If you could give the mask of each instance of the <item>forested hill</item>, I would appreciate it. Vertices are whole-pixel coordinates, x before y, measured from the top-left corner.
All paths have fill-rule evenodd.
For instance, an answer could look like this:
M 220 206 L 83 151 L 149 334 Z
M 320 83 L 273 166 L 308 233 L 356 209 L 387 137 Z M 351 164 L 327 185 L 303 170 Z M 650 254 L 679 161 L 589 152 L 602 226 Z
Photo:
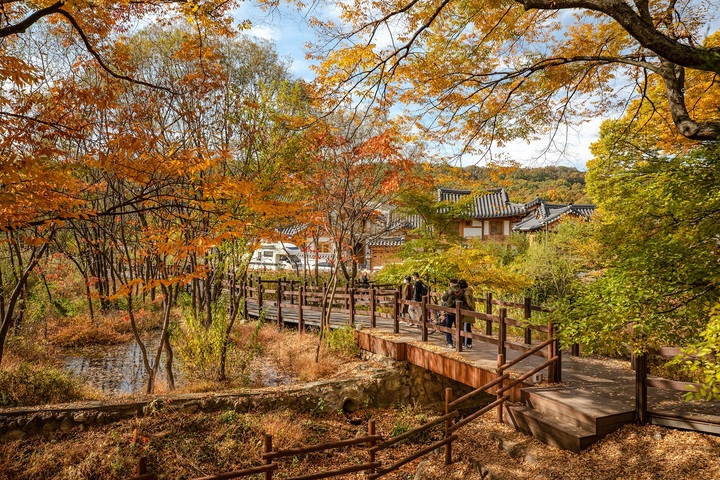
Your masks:
M 472 166 L 467 168 L 471 179 L 483 183 L 488 183 L 497 187 L 504 187 L 510 196 L 511 201 L 520 202 L 526 202 L 538 195 L 545 201 L 563 203 L 593 203 L 586 197 L 585 188 L 585 173 L 574 168 L 562 166 L 552 166 L 532 168 L 508 167 L 482 167 Z

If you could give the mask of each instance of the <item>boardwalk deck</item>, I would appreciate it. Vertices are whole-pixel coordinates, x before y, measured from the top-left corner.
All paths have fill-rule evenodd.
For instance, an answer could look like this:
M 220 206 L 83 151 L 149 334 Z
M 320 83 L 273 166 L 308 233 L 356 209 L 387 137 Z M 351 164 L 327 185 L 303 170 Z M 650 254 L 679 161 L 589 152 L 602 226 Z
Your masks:
M 358 337 L 363 348 L 415 364 L 473 387 L 477 387 L 496 377 L 498 345 L 475 340 L 472 349 L 458 353 L 445 347 L 444 335 L 438 331 L 430 335 L 427 342 L 422 341 L 420 327 L 400 325 L 398 333 L 394 333 L 394 321 L 389 318 L 377 318 L 375 330 L 370 328 L 370 317 L 356 313 L 354 317 L 355 325 L 359 330 Z M 606 404 L 625 406 L 632 411 L 635 406 L 635 374 L 630 366 L 630 362 L 591 357 L 574 357 L 567 354 L 562 357 L 562 383 L 564 387 L 578 390 L 578 395 L 566 395 L 566 400 L 580 410 L 586 409 L 591 416 L 597 411 L 597 405 L 586 401 L 588 394 L 607 399 Z M 647 395 L 650 409 L 657 412 L 658 418 L 654 423 L 720 434 L 720 402 L 684 402 L 682 393 L 652 388 Z M 508 371 L 513 378 L 544 362 L 544 358 L 531 356 L 518 366 L 511 367 Z M 305 310 L 302 315 L 306 326 L 320 326 L 319 311 Z M 282 308 L 284 324 L 298 324 L 297 308 Z M 337 327 L 349 324 L 349 315 L 342 312 L 332 313 L 331 326 Z M 272 305 L 266 305 L 268 319 L 277 321 L 277 308 Z M 258 313 L 257 302 L 249 298 L 248 306 L 249 314 L 255 317 Z M 510 392 L 512 401 L 520 401 L 521 393 L 519 387 Z M 506 360 L 511 361 L 520 353 L 508 348 Z M 531 382 L 525 382 L 522 387 L 533 386 Z

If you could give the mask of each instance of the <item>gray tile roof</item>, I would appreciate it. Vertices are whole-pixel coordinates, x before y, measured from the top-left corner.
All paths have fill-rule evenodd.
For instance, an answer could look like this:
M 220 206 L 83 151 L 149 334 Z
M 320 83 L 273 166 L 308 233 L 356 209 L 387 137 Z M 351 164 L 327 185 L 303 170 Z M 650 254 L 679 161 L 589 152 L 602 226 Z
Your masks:
M 469 208 L 467 214 L 476 219 L 510 217 L 523 215 L 527 213 L 527 208 L 525 204 L 515 203 L 510 202 L 507 192 L 503 188 L 492 190 L 488 194 L 480 195 L 467 190 L 457 190 L 438 188 L 438 200 L 452 203 L 456 203 L 470 195 L 474 195 L 473 201 Z
M 540 230 L 557 221 L 566 215 L 572 215 L 585 220 L 589 220 L 596 207 L 592 205 L 554 204 L 546 204 L 541 201 L 536 211 L 530 213 L 522 220 L 513 226 L 513 231 L 526 232 Z

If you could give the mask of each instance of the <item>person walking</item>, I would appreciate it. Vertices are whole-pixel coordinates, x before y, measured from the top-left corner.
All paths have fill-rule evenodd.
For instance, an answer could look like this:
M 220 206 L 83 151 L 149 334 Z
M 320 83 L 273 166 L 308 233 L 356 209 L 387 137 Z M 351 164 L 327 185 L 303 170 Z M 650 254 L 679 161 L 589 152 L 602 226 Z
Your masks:
M 475 301 L 472 287 L 470 287 L 465 279 L 460 279 L 458 285 L 462 291 L 461 298 L 462 305 L 460 309 L 475 311 Z M 463 323 L 463 330 L 468 333 L 472 332 L 472 326 L 475 322 L 475 318 L 464 314 L 461 319 Z M 472 349 L 472 337 L 463 337 L 463 345 L 465 349 Z
M 441 298 L 442 305 L 452 308 L 455 308 L 457 301 L 461 301 L 462 293 L 457 280 L 453 278 L 449 282 L 449 287 L 443 294 Z M 444 322 L 443 326 L 451 330 L 454 325 L 456 320 L 455 314 L 447 312 L 444 317 Z M 445 332 L 446 344 L 448 348 L 454 348 L 452 332 Z
M 409 275 L 404 278 L 404 283 L 402 289 L 401 298 L 406 301 L 413 300 L 414 292 L 414 288 L 412 283 L 412 279 Z M 409 309 L 410 305 L 406 304 L 403 304 L 401 313 L 401 317 L 404 321 L 399 322 L 404 325 L 412 325 L 409 321 Z

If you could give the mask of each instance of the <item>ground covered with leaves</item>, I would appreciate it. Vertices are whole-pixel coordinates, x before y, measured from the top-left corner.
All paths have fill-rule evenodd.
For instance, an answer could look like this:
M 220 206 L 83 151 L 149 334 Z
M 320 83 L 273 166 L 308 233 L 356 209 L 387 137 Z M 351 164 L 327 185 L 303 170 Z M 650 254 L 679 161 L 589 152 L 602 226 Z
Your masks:
M 422 409 L 405 406 L 388 409 L 368 409 L 349 414 L 339 412 L 321 415 L 286 410 L 260 413 L 221 412 L 189 414 L 158 412 L 151 416 L 105 426 L 0 444 L 0 479 L 126 479 L 133 473 L 140 456 L 148 457 L 150 471 L 162 479 L 186 479 L 260 465 L 264 433 L 273 435 L 273 449 L 286 449 L 352 438 L 366 433 L 368 420 L 375 419 L 378 433 L 386 438 L 398 435 L 424 423 L 439 414 Z M 459 431 L 460 439 L 453 446 L 453 464 L 445 467 L 441 450 L 415 461 L 383 478 L 413 479 L 419 471 L 422 479 L 644 479 L 717 479 L 720 471 L 720 437 L 647 426 L 625 426 L 578 455 L 547 446 L 504 425 L 496 423 L 494 411 Z M 361 446 L 325 452 L 292 457 L 282 462 L 274 478 L 284 478 L 366 462 L 369 455 Z M 431 432 L 398 444 L 377 456 L 384 465 L 388 465 L 442 438 L 441 426 Z M 365 478 L 363 474 L 353 474 L 342 478 Z

